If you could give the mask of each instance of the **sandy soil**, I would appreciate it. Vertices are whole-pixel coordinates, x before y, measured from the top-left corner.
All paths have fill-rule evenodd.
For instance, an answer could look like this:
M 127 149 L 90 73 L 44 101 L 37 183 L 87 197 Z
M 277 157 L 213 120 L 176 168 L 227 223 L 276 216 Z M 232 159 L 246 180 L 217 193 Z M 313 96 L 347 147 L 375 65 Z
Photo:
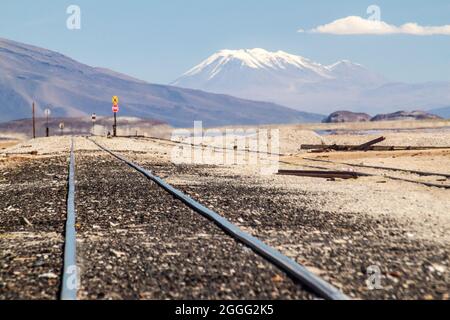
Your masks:
M 20 142 L 16 140 L 6 140 L 4 141 L 0 140 L 0 150 L 4 150 L 8 148 L 10 148 L 14 146 Z

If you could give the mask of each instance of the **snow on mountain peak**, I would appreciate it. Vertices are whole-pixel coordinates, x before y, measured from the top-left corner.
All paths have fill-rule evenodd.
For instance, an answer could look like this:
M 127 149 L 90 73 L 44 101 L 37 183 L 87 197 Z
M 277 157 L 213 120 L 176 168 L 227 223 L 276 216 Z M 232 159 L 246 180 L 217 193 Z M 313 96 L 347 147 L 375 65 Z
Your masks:
M 359 64 L 346 60 L 342 60 L 330 65 L 321 64 L 300 56 L 281 51 L 271 52 L 261 48 L 252 48 L 254 49 L 226 50 L 218 51 L 172 83 L 173 86 L 195 89 L 224 94 L 228 94 L 248 99 L 275 102 L 297 109 L 301 106 L 313 109 L 319 105 L 325 109 L 335 105 L 336 101 L 342 101 L 343 106 L 352 103 L 359 104 L 360 99 L 358 93 L 364 90 L 373 90 L 387 83 L 386 79 L 380 75 L 371 71 Z
M 190 77 L 204 73 L 208 73 L 208 79 L 211 80 L 221 72 L 229 68 L 234 67 L 265 70 L 284 70 L 291 69 L 304 70 L 318 75 L 321 77 L 329 78 L 327 67 L 311 61 L 303 57 L 290 54 L 282 51 L 270 52 L 261 48 L 255 48 L 249 49 L 231 50 L 227 49 L 221 50 L 212 55 L 201 63 L 185 73 L 182 77 Z

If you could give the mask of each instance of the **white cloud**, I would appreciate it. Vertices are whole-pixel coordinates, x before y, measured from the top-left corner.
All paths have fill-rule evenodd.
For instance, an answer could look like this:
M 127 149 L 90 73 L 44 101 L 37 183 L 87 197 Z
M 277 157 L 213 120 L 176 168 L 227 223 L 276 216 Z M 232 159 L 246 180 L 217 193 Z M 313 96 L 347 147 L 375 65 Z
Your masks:
M 382 21 L 371 20 L 356 16 L 350 16 L 348 17 L 336 20 L 328 24 L 322 25 L 309 31 L 309 32 L 314 33 L 341 35 L 379 35 L 402 34 L 421 36 L 438 35 L 450 35 L 450 25 L 438 26 L 422 26 L 415 23 L 407 23 L 400 26 L 392 25 Z M 297 32 L 306 32 L 301 29 Z

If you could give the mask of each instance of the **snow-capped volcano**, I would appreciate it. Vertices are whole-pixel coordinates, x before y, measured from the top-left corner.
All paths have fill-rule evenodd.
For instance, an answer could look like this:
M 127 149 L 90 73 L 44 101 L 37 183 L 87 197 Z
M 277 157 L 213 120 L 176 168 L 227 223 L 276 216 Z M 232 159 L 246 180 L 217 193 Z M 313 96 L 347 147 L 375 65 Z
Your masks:
M 190 70 L 173 83 L 175 85 L 181 85 L 186 82 L 195 77 L 199 80 L 212 81 L 220 77 L 222 73 L 239 72 L 255 72 L 255 73 L 276 75 L 279 77 L 283 76 L 294 79 L 301 82 L 314 82 L 324 80 L 335 80 L 345 78 L 347 79 L 356 74 L 360 75 L 365 75 L 367 80 L 380 83 L 385 82 L 385 79 L 381 76 L 371 72 L 362 65 L 346 60 L 340 61 L 328 66 L 315 62 L 301 56 L 293 55 L 282 51 L 270 52 L 260 48 L 253 49 L 233 50 L 222 50 L 214 54 L 201 63 Z
M 217 52 L 173 82 L 171 85 L 220 93 L 232 94 L 236 96 L 267 101 L 275 101 L 293 107 L 299 107 L 298 93 L 304 91 L 302 87 L 320 83 L 331 85 L 335 82 L 354 82 L 356 86 L 367 85 L 379 85 L 385 82 L 384 78 L 373 73 L 362 66 L 348 61 L 341 61 L 329 66 L 320 64 L 303 57 L 290 54 L 282 51 L 270 52 L 259 48 L 254 49 L 234 50 L 224 50 Z
M 263 49 L 244 49 L 242 50 L 223 50 L 214 54 L 187 72 L 175 81 L 171 85 L 182 87 L 232 95 L 243 98 L 273 102 L 300 110 L 305 110 L 324 114 L 333 112 L 337 109 L 343 109 L 373 113 L 391 112 L 400 109 L 419 108 L 427 110 L 436 106 L 446 106 L 450 101 L 450 83 L 429 83 L 412 85 L 400 83 L 392 83 L 381 75 L 368 69 L 360 64 L 345 60 L 339 61 L 330 65 L 321 64 L 300 56 L 290 54 L 282 51 L 270 52 Z
M 287 76 L 294 75 L 294 72 L 301 72 L 306 76 L 310 76 L 314 79 L 323 77 L 325 78 L 329 77 L 327 69 L 321 65 L 299 56 L 292 55 L 282 51 L 273 53 L 259 48 L 254 49 L 242 50 L 223 50 L 214 54 L 203 62 L 186 73 L 182 78 L 198 76 L 206 76 L 207 80 L 212 80 L 221 73 L 230 71 L 233 67 L 242 71 L 243 69 L 258 70 L 265 72 L 277 71 L 285 73 Z M 175 82 L 181 81 L 181 78 Z

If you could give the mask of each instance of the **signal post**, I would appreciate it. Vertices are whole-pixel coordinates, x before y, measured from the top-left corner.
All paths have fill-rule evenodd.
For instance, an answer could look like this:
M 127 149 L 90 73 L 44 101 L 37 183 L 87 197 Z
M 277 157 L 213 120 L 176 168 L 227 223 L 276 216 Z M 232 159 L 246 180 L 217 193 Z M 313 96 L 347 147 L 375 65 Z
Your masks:
M 112 109 L 114 116 L 113 133 L 113 137 L 117 137 L 117 114 L 119 111 L 119 98 L 116 96 L 115 95 L 112 99 L 112 103 L 113 103 Z

